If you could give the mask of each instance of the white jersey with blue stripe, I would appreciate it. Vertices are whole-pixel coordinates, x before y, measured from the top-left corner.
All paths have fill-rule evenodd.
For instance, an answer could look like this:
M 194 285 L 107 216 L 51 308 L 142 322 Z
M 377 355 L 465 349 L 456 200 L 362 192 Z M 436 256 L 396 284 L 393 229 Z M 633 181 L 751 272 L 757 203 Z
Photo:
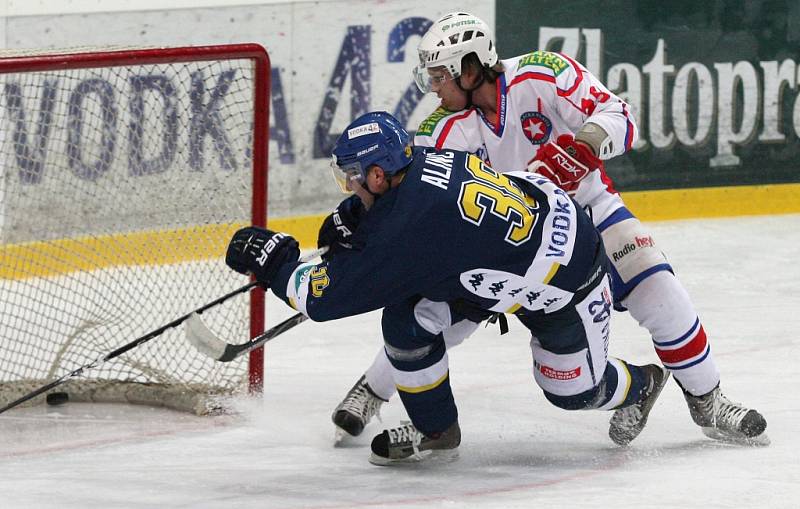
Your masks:
M 639 134 L 628 104 L 611 92 L 579 63 L 564 55 L 545 51 L 536 51 L 525 55 L 501 61 L 505 70 L 499 77 L 497 83 L 497 122 L 493 124 L 475 107 L 453 113 L 441 107 L 420 124 L 415 137 L 415 145 L 467 151 L 487 161 L 495 170 L 505 172 L 526 170 L 541 146 L 563 134 L 576 134 L 587 121 L 599 125 L 607 132 L 611 140 L 610 152 L 604 158 L 617 156 L 629 151 Z M 594 223 L 598 224 L 624 205 L 613 188 L 613 184 L 602 169 L 584 180 L 574 197 L 580 205 L 592 207 Z

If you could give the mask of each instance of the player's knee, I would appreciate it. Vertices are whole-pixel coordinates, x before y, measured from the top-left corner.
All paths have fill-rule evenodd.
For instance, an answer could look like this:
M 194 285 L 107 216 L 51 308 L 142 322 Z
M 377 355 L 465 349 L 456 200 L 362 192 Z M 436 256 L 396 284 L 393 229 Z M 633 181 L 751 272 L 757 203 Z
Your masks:
M 547 391 L 543 391 L 546 398 L 549 402 L 555 406 L 565 410 L 582 410 L 595 408 L 601 388 L 597 386 L 579 394 L 571 395 L 557 395 Z
M 441 333 L 433 332 L 420 325 L 415 316 L 415 308 L 420 299 L 409 299 L 403 302 L 384 308 L 382 320 L 382 329 L 386 353 L 392 365 L 396 368 L 411 371 L 420 369 L 441 358 L 445 350 L 445 346 Z
M 407 348 L 411 349 L 431 343 L 437 335 L 420 326 L 416 320 L 414 311 L 415 301 L 407 301 L 384 308 L 382 319 L 382 328 L 384 339 L 387 345 L 398 348 Z

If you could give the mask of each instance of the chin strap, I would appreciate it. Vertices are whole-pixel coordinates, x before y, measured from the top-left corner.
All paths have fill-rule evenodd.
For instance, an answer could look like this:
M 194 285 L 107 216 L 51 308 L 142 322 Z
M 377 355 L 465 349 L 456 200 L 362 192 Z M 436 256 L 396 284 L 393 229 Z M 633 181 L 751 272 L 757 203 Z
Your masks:
M 391 189 L 396 178 L 398 183 L 402 181 L 408 169 L 411 165 L 413 161 L 392 175 L 387 175 L 385 178 L 389 185 L 389 189 Z M 367 191 L 374 196 L 377 201 L 378 196 L 367 189 Z
M 482 67 L 479 81 L 472 87 L 468 89 L 464 88 L 462 85 L 460 76 L 455 80 L 457 85 L 460 89 L 466 93 L 467 103 L 464 109 L 468 109 L 473 107 L 472 96 L 473 91 L 479 88 L 482 84 L 486 82 L 486 76 L 484 71 Z

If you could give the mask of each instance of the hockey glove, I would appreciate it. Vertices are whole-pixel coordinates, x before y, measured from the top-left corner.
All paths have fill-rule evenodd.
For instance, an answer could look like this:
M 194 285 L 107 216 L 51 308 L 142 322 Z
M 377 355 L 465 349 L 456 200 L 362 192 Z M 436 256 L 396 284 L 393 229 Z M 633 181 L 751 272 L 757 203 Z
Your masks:
M 340 204 L 330 215 L 326 217 L 319 230 L 317 246 L 321 248 L 326 246 L 330 249 L 321 257 L 325 260 L 327 260 L 337 253 L 345 249 L 352 249 L 352 245 L 349 241 L 356 229 L 365 211 L 362 203 L 360 199 L 357 195 L 352 195 L 340 203 Z
M 581 181 L 592 171 L 602 167 L 602 161 L 592 153 L 591 149 L 587 145 L 575 141 L 572 135 L 566 134 L 558 137 L 555 143 L 549 142 L 540 147 L 534 159 L 528 167 L 528 171 L 538 173 L 548 178 L 561 189 L 571 194 L 575 193 Z
M 270 231 L 259 227 L 252 226 L 237 230 L 229 244 L 226 256 L 226 264 L 235 271 L 242 274 L 252 273 L 261 285 L 268 288 L 277 271 L 285 264 L 296 262 L 300 254 L 298 242 L 292 237 L 284 233 Z

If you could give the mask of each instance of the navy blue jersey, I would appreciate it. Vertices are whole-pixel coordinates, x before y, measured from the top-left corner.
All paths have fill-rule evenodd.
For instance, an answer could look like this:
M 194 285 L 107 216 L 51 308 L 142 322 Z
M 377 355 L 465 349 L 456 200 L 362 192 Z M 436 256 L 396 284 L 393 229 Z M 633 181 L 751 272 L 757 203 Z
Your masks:
M 290 264 L 281 269 L 272 284 L 274 293 L 313 320 L 324 321 L 372 311 L 417 295 L 436 301 L 466 300 L 490 311 L 513 312 L 520 310 L 553 312 L 567 305 L 576 291 L 591 278 L 600 242 L 588 216 L 562 191 L 545 178 L 526 172 L 498 173 L 469 153 L 449 150 L 437 151 L 415 149 L 414 157 L 400 184 L 379 198 L 365 215 L 351 241 L 355 248 L 338 253 L 331 259 L 318 264 Z

